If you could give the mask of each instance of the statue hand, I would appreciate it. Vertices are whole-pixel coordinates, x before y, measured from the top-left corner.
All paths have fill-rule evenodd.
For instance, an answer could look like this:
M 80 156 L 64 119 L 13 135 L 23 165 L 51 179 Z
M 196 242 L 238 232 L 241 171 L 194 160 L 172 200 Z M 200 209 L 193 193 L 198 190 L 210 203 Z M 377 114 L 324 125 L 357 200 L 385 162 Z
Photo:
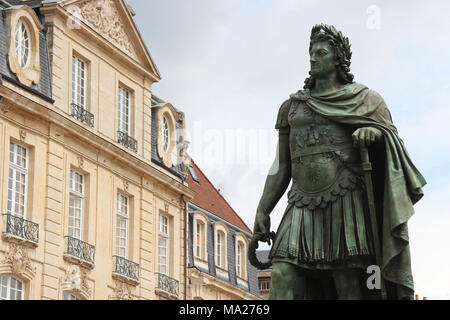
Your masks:
M 353 133 L 352 137 L 354 142 L 354 146 L 356 147 L 361 146 L 368 146 L 372 145 L 375 141 L 380 140 L 382 136 L 382 132 L 378 129 L 373 127 L 364 127 L 358 129 Z
M 254 229 L 254 234 L 260 234 L 265 235 L 259 241 L 266 242 L 270 245 L 271 245 L 270 238 L 269 239 L 270 227 L 270 218 L 268 214 L 261 212 L 257 212 L 255 220 Z

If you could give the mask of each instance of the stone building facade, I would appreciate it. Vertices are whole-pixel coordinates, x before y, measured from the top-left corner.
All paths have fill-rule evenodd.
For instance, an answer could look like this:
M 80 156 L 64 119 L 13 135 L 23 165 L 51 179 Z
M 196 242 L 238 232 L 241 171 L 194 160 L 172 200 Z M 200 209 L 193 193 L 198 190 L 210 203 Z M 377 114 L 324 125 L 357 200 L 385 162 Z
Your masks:
M 194 194 L 185 181 L 185 170 L 182 166 L 184 115 L 170 104 L 152 97 L 152 84 L 160 80 L 160 74 L 133 20 L 133 10 L 122 0 L 71 0 L 17 1 L 0 1 L 0 203 L 2 215 L 0 249 L 0 299 L 185 299 L 187 294 L 187 266 L 185 256 L 186 206 Z

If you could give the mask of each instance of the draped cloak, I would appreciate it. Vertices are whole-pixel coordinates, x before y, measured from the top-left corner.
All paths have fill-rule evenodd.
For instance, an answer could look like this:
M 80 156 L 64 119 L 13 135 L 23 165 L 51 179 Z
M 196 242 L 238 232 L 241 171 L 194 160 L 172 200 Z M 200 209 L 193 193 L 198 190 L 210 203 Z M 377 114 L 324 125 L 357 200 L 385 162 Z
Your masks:
M 372 173 L 373 179 L 375 199 L 377 206 L 377 220 L 379 227 L 379 235 L 381 240 L 382 262 L 381 269 L 383 278 L 396 286 L 394 291 L 395 298 L 409 298 L 413 296 L 414 290 L 411 264 L 407 223 L 414 213 L 413 205 L 423 197 L 422 187 L 427 183 L 424 178 L 414 165 L 394 125 L 389 111 L 383 99 L 379 94 L 363 85 L 353 82 L 334 92 L 320 95 L 313 95 L 308 90 L 302 90 L 290 96 L 292 100 L 303 100 L 316 113 L 332 121 L 357 129 L 363 127 L 374 127 L 382 131 L 384 139 L 377 147 L 370 147 L 370 157 L 374 169 Z

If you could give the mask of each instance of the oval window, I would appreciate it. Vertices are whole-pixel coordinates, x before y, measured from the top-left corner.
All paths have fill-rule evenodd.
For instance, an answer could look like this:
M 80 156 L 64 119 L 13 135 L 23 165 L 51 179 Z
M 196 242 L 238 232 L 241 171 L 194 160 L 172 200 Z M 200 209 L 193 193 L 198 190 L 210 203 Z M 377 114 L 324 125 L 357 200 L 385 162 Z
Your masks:
M 169 148 L 170 140 L 170 128 L 168 119 L 164 116 L 163 115 L 162 128 L 162 132 L 161 130 L 163 148 L 165 152 L 167 152 Z
M 16 28 L 15 37 L 15 46 L 17 58 L 20 66 L 24 68 L 28 65 L 30 58 L 30 33 L 28 28 L 26 24 L 23 20 L 19 20 Z

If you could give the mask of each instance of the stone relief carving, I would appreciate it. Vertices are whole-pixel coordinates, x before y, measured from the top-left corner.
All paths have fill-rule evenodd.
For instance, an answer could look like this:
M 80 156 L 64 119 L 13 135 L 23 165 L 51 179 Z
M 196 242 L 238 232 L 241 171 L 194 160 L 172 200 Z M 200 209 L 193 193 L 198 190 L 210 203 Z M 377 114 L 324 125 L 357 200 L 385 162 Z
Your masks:
M 66 269 L 66 273 L 65 277 L 61 280 L 62 287 L 64 291 L 70 291 L 82 294 L 85 298 L 89 298 L 91 294 L 92 290 L 90 284 L 88 283 L 87 276 L 86 272 L 82 271 L 79 266 L 75 265 L 69 265 Z
M 36 271 L 36 267 L 33 266 L 30 259 L 26 248 L 18 244 L 10 243 L 8 252 L 4 253 L 4 258 L 2 264 L 10 267 L 12 274 L 23 275 L 24 273 L 28 273 L 34 275 Z
M 83 157 L 79 156 L 77 157 L 78 161 L 78 167 L 82 169 L 84 166 L 84 161 Z
M 20 137 L 21 141 L 25 141 L 27 134 L 28 133 L 24 130 L 20 130 Z
M 120 48 L 130 55 L 135 56 L 131 42 L 126 32 L 124 26 L 120 20 L 117 8 L 113 0 L 93 0 L 83 2 L 78 5 L 81 11 L 81 16 L 87 23 L 91 25 L 103 36 L 115 44 Z
M 115 281 L 115 287 L 112 295 L 109 295 L 109 299 L 112 300 L 133 300 L 133 298 L 131 292 L 131 287 L 125 283 L 124 283 L 120 281 Z

